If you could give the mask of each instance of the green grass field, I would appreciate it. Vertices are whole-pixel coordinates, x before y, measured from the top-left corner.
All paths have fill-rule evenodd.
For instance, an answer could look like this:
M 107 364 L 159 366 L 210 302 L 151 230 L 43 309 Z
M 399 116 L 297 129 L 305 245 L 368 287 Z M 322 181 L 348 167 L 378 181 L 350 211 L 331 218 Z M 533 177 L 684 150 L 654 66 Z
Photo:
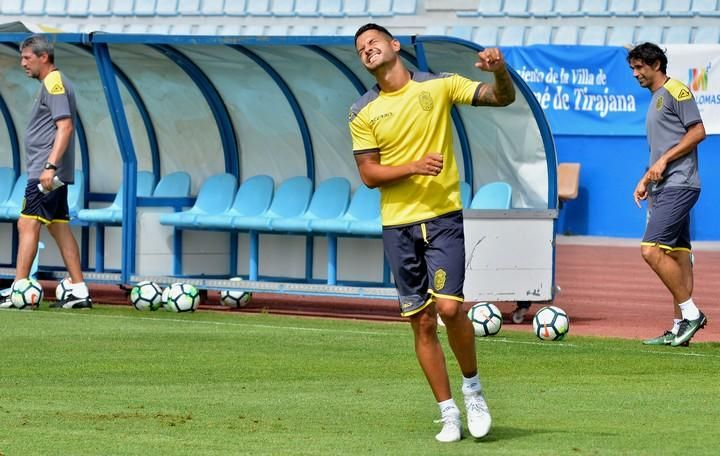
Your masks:
M 505 329 L 496 337 L 477 340 L 480 369 L 494 421 L 492 433 L 481 442 L 468 438 L 453 444 L 435 443 L 437 408 L 413 355 L 410 329 L 407 324 L 308 319 L 250 314 L 201 312 L 189 315 L 161 311 L 142 313 L 127 307 L 98 306 L 91 311 L 0 311 L 1 368 L 0 381 L 0 455 L 240 455 L 385 454 L 389 455 L 492 454 L 518 455 L 717 454 L 720 438 L 718 431 L 720 344 L 693 344 L 692 348 L 648 348 L 635 341 L 572 336 L 561 342 L 541 342 L 529 333 Z M 459 373 L 453 359 L 448 359 L 454 390 L 459 397 Z

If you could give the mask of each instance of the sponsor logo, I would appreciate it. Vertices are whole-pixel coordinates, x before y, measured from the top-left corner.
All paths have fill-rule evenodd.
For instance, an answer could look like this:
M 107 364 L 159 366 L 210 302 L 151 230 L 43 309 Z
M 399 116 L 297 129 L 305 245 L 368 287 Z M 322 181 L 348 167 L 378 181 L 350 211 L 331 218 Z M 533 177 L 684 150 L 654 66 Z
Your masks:
M 383 119 L 385 119 L 393 116 L 393 112 L 390 112 L 386 113 L 380 114 L 372 118 L 371 117 L 370 123 L 373 124 Z
M 710 68 L 710 64 L 705 68 L 688 68 L 688 81 L 686 85 L 694 92 L 702 91 L 706 91 L 708 87 L 708 73 Z
M 424 91 L 419 94 L 418 99 L 422 109 L 425 111 L 431 111 L 433 108 L 433 100 L 431 95 L 428 91 Z
M 444 287 L 446 282 L 446 278 L 447 274 L 446 273 L 443 269 L 439 269 L 435 272 L 434 277 L 434 286 L 435 290 L 442 290 Z

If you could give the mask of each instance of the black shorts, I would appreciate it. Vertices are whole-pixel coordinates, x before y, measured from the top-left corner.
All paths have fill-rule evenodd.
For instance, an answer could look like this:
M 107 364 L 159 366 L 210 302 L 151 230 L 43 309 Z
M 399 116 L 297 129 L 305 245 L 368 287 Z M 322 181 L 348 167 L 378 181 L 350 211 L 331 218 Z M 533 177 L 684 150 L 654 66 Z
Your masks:
M 67 223 L 69 220 L 69 211 L 67 197 L 68 193 L 67 184 L 47 193 L 43 193 L 38 189 L 39 179 L 28 179 L 21 213 L 21 217 L 35 219 L 44 224 L 59 223 Z
M 648 221 L 641 245 L 657 246 L 667 251 L 680 250 L 691 251 L 690 226 L 690 211 L 697 201 L 700 193 L 699 189 L 679 187 L 669 187 L 649 196 Z
M 464 302 L 463 290 L 465 271 L 465 250 L 462 212 L 456 212 L 427 221 L 410 225 L 383 229 L 383 241 L 385 254 L 393 274 L 399 298 L 401 316 L 410 316 L 419 312 L 432 302 L 437 297 L 455 300 L 459 302 Z

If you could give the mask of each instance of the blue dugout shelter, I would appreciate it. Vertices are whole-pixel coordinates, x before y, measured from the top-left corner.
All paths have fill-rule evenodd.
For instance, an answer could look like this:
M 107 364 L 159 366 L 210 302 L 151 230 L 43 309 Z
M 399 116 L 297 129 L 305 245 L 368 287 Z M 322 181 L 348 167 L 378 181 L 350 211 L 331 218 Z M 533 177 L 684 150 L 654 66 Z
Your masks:
M 104 208 L 114 201 L 116 218 L 99 223 L 91 217 L 75 219 L 88 280 L 129 283 L 149 278 L 164 283 L 182 279 L 206 288 L 222 288 L 230 276 L 241 275 L 252 280 L 244 284 L 252 290 L 345 295 L 394 296 L 383 266 L 381 241 L 373 234 L 328 236 L 318 232 L 276 232 L 227 226 L 224 230 L 198 224 L 211 214 L 197 210 L 182 227 L 159 222 L 169 215 L 209 200 L 221 213 L 232 209 L 236 190 L 256 176 L 270 176 L 277 200 L 284 183 L 300 176 L 309 182 L 311 192 L 303 210 L 312 207 L 312 193 L 330 178 L 344 178 L 353 192 L 362 186 L 354 161 L 347 123 L 348 107 L 375 82 L 357 59 L 352 37 L 218 37 L 96 34 L 56 34 L 56 64 L 75 84 L 79 103 L 77 169 L 81 171 L 84 208 Z M 467 210 L 469 299 L 524 300 L 552 299 L 554 222 L 557 216 L 556 161 L 553 140 L 543 113 L 527 85 L 513 72 L 518 95 L 516 102 L 507 108 L 457 106 L 452 112 L 455 129 L 455 147 L 469 202 L 486 184 L 499 181 L 509 184 L 512 192 L 510 208 Z M 20 67 L 18 45 L 27 33 L 0 33 L 0 62 L 5 70 L 0 77 L 0 109 L 5 126 L 0 128 L 0 167 L 12 168 L 18 176 L 24 170 L 22 137 L 38 82 L 27 77 Z M 455 72 L 477 80 L 491 81 L 493 76 L 474 69 L 478 44 L 449 37 L 398 37 L 403 46 L 403 56 L 410 69 L 438 72 Z M 158 190 L 165 176 L 187 173 L 191 181 L 186 194 Z M 53 273 L 63 266 L 52 242 L 46 242 L 40 269 Z M 12 277 L 13 249 L 2 248 L 0 274 Z M 0 223 L 0 241 L 4 247 L 16 245 L 11 223 Z M 211 188 L 208 182 L 226 179 L 229 185 Z

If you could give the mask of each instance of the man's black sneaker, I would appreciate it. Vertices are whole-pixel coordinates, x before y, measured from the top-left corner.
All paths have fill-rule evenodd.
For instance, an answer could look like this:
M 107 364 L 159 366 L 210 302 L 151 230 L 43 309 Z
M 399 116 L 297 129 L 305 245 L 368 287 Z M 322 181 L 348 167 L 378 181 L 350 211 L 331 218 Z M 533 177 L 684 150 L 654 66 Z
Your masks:
M 678 333 L 670 345 L 674 347 L 678 346 L 690 340 L 698 330 L 702 329 L 707 324 L 707 320 L 704 314 L 700 310 L 698 319 L 691 320 L 685 319 L 681 321 Z
M 57 301 L 57 302 L 50 304 L 49 308 L 64 309 L 92 309 L 92 302 L 89 296 L 84 298 L 79 298 L 70 292 L 65 299 Z

